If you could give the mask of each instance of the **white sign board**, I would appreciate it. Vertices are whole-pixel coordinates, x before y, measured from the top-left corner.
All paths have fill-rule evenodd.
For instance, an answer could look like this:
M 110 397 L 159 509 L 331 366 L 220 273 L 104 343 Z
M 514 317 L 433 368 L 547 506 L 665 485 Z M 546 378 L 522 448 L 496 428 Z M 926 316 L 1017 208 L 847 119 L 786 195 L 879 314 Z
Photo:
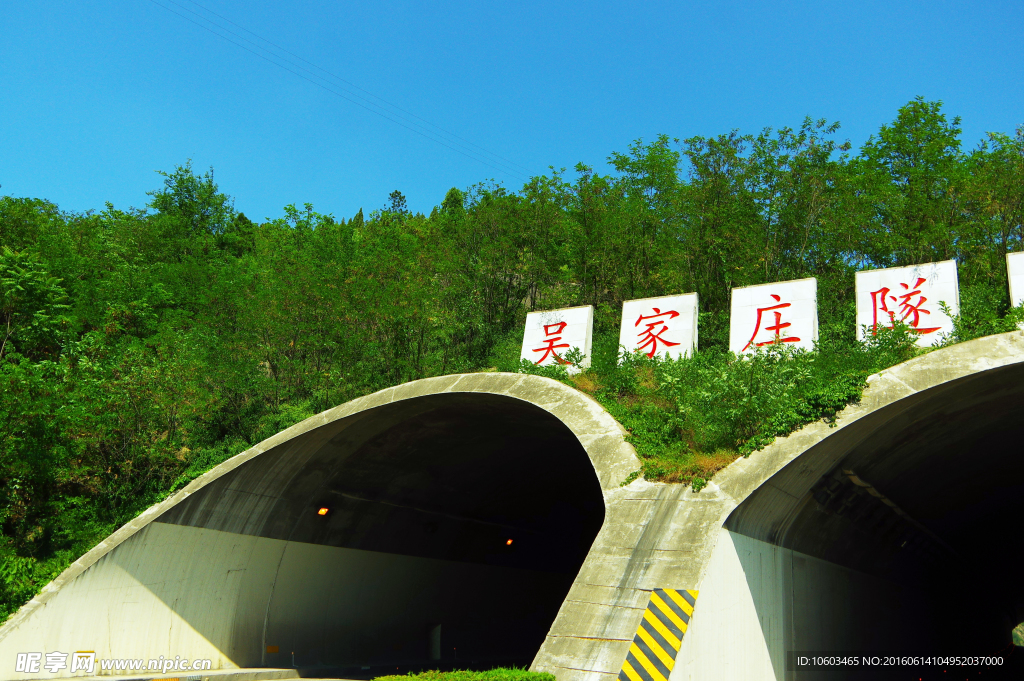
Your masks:
M 677 358 L 691 355 L 697 349 L 697 327 L 698 297 L 697 293 L 624 301 L 619 343 L 621 352 L 632 353 L 638 350 L 649 357 Z
M 1009 285 L 1010 303 L 1012 307 L 1016 307 L 1024 303 L 1024 252 L 1017 253 L 1007 253 L 1006 260 Z
M 778 343 L 797 348 L 812 349 L 818 337 L 818 326 L 816 296 L 816 279 L 808 278 L 732 289 L 730 324 L 730 350 L 738 354 L 753 352 L 757 347 Z
M 592 344 L 593 306 L 585 306 L 532 313 L 527 314 L 521 358 L 542 366 L 564 363 L 571 374 L 579 371 L 563 358 L 571 349 L 577 348 L 586 356 L 581 366 L 586 367 L 590 366 Z
M 959 300 L 957 270 L 954 260 L 905 267 L 860 271 L 855 274 L 855 288 L 857 312 L 857 338 L 862 341 L 866 334 L 873 334 L 878 327 L 891 328 L 896 320 L 904 323 L 918 334 L 917 345 L 927 347 L 941 342 L 943 335 L 953 331 L 952 319 L 939 308 L 940 302 L 945 302 L 953 314 L 959 314 Z

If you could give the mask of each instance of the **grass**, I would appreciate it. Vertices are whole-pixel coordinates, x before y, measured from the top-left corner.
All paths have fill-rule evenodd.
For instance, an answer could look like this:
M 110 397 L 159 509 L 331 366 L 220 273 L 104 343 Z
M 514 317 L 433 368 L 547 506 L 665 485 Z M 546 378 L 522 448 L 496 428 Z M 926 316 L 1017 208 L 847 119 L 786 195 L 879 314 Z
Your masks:
M 426 671 L 416 674 L 411 673 L 405 676 L 393 675 L 376 677 L 374 681 L 409 681 L 413 679 L 420 681 L 555 681 L 555 677 L 548 673 L 532 672 L 525 669 L 511 668 L 498 668 L 486 671 L 479 671 L 457 670 L 445 672 L 439 671 Z

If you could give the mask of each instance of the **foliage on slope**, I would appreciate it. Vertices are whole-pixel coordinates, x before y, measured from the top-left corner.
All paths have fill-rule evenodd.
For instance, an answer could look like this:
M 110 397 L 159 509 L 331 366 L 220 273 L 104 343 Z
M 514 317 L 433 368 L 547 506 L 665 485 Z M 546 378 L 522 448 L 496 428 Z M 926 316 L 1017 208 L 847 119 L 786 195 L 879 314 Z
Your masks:
M 238 211 L 209 174 L 196 174 L 188 164 L 164 175 L 147 208 L 70 214 L 43 200 L 0 196 L 0 615 L 10 613 L 105 534 L 219 462 L 313 413 L 384 387 L 427 376 L 497 367 L 516 371 L 523 319 L 529 310 L 588 304 L 596 306 L 594 369 L 569 380 L 593 395 L 630 429 L 649 478 L 703 481 L 723 463 L 808 420 L 826 417 L 857 396 L 866 375 L 906 355 L 898 338 L 864 348 L 854 341 L 853 274 L 855 270 L 956 258 L 960 267 L 961 313 L 952 342 L 1011 328 L 1004 254 L 1022 249 L 1024 217 L 1024 133 L 994 134 L 972 151 L 961 150 L 958 121 L 946 119 L 939 104 L 914 99 L 855 154 L 836 140 L 837 126 L 808 120 L 800 128 L 675 141 L 665 136 L 609 157 L 615 173 L 604 177 L 587 166 L 535 178 L 515 193 L 489 184 L 450 192 L 430 215 L 410 214 L 396 191 L 385 208 L 343 219 L 288 205 L 280 218 L 255 223 Z M 817 352 L 796 355 L 770 350 L 752 359 L 736 360 L 727 354 L 729 288 L 807 276 L 818 277 L 822 339 Z M 700 293 L 700 352 L 688 361 L 614 363 L 621 301 L 682 291 Z
M 623 483 L 628 483 L 642 475 L 645 479 L 691 484 L 698 492 L 719 469 L 818 419 L 830 422 L 848 405 L 859 401 L 869 376 L 922 353 L 910 328 L 899 324 L 894 330 L 885 329 L 865 343 L 835 341 L 825 337 L 813 351 L 795 351 L 784 346 L 766 346 L 753 355 L 738 357 L 720 350 L 701 352 L 692 357 L 666 361 L 637 354 L 616 365 L 614 353 L 595 352 L 593 366 L 571 376 L 561 365 L 541 368 L 522 363 L 518 370 L 560 380 L 590 394 L 624 425 L 643 465 Z M 1005 317 L 990 321 L 993 332 L 1014 330 L 1024 315 L 1024 309 L 1015 308 Z

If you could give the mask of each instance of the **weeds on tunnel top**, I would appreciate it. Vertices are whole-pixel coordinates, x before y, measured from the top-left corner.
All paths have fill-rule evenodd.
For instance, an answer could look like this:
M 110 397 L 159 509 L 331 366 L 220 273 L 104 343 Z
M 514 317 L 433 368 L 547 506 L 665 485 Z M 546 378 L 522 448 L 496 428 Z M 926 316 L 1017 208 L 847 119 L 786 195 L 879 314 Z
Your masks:
M 703 350 L 681 360 L 650 358 L 637 352 L 618 361 L 617 348 L 596 340 L 592 367 L 570 376 L 562 366 L 539 367 L 523 361 L 517 370 L 560 380 L 592 396 L 629 431 L 628 441 L 634 446 L 643 465 L 622 484 L 627 484 L 641 475 L 648 480 L 689 484 L 698 492 L 714 474 L 740 456 L 747 456 L 806 424 L 819 420 L 834 422 L 837 413 L 860 398 L 869 375 L 907 360 L 922 352 L 915 345 L 915 336 L 908 327 L 898 326 L 894 329 L 884 329 L 865 343 L 829 339 L 827 333 L 813 351 L 796 350 L 780 344 L 761 347 L 751 355 L 738 356 L 720 349 Z
M 413 678 L 419 681 L 555 681 L 555 677 L 548 673 L 532 672 L 524 669 L 512 668 L 499 668 L 486 671 L 480 671 L 458 670 L 445 672 L 433 670 L 404 676 L 396 675 L 376 677 L 375 681 L 408 681 Z

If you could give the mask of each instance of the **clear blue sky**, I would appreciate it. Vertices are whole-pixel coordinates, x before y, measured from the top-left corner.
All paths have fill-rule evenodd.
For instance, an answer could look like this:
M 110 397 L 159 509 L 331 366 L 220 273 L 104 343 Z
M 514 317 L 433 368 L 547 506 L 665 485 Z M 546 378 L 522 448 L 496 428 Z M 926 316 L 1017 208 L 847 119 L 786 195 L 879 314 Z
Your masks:
M 841 137 L 859 145 L 916 95 L 944 101 L 947 115 L 962 115 L 965 147 L 973 147 L 986 131 L 1011 132 L 1024 121 L 1024 2 L 1005 2 L 603 2 L 291 2 L 200 0 L 200 4 L 239 26 L 218 19 L 188 0 L 2 0 L 0 9 L 0 194 L 48 198 L 68 210 L 141 207 L 161 181 L 155 170 L 169 171 L 190 158 L 198 171 L 214 166 L 216 181 L 251 219 L 281 216 L 285 204 L 312 202 L 317 210 L 342 217 L 383 207 L 391 190 L 401 189 L 413 210 L 428 212 L 452 186 L 463 188 L 491 177 L 516 191 L 526 177 L 584 162 L 605 173 L 608 154 L 663 132 L 677 138 L 798 125 L 806 115 L 842 122 Z M 349 102 L 220 38 L 154 2 L 202 24 L 194 11 L 261 45 L 239 25 L 327 71 L 506 160 L 486 166 Z M 365 96 L 342 82 L 331 89 Z M 304 69 L 325 75 L 295 57 L 284 55 Z

